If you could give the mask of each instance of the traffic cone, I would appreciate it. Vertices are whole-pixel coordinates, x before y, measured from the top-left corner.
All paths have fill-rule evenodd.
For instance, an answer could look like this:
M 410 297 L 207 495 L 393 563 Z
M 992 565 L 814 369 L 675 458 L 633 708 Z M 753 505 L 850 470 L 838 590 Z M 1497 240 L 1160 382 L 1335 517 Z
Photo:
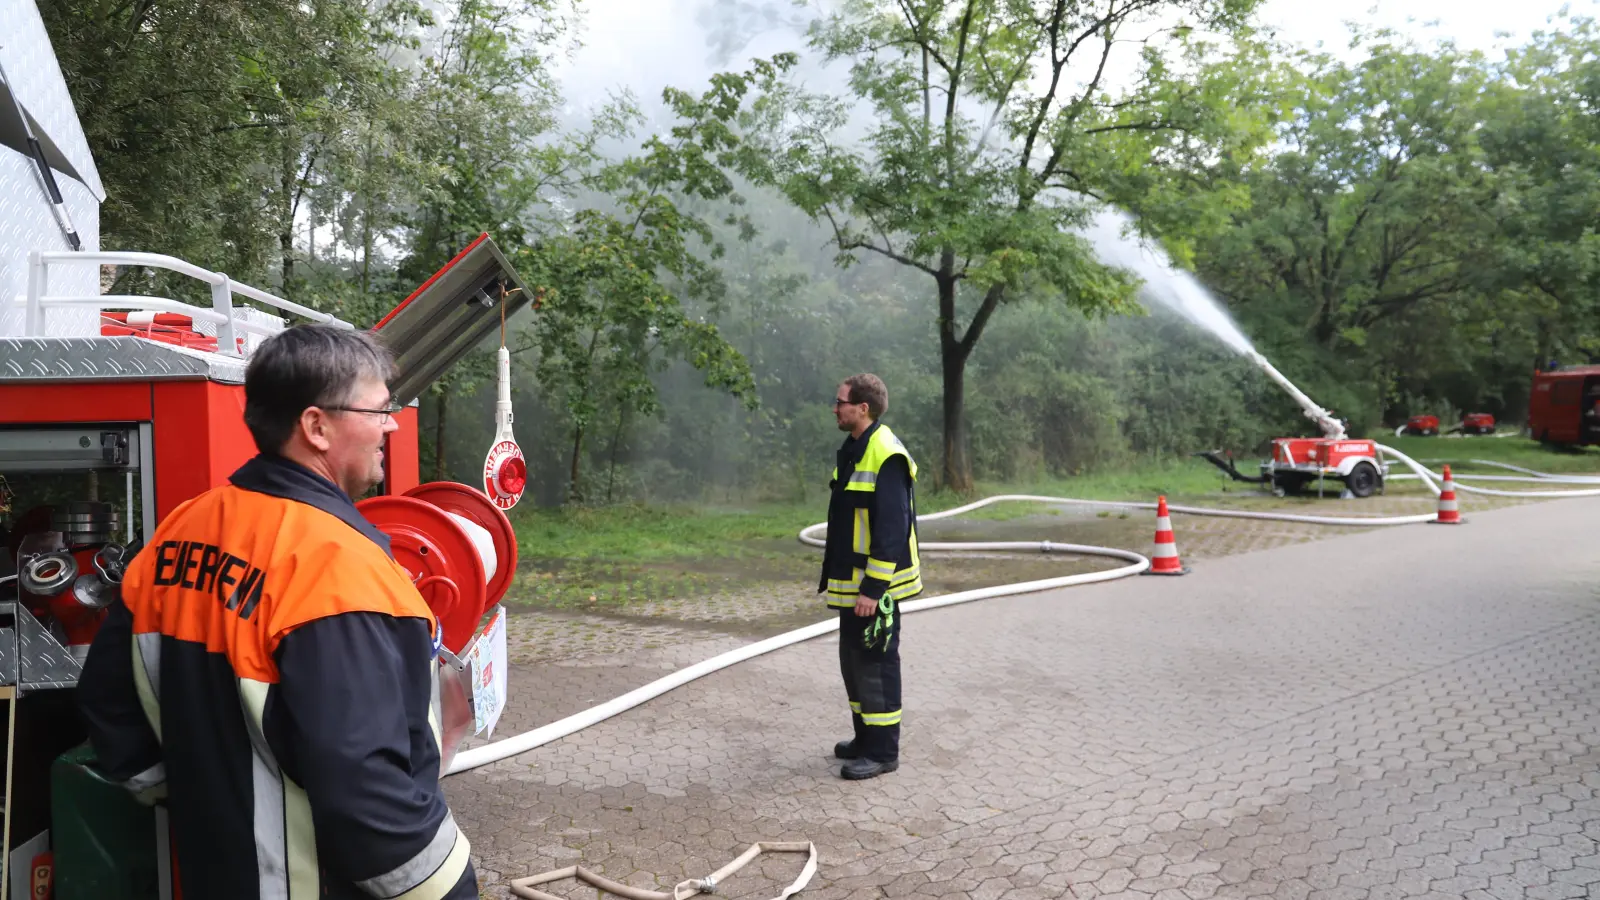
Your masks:
M 1177 549 L 1166 500 L 1164 496 L 1160 496 L 1158 500 L 1155 548 L 1151 556 L 1151 567 L 1143 574 L 1158 575 L 1180 575 L 1187 574 L 1189 570 L 1181 564 Z
M 1439 498 L 1437 515 L 1435 520 L 1435 524 L 1460 524 L 1465 521 L 1460 515 L 1458 502 L 1454 484 L 1449 465 L 1445 464 L 1443 468 L 1443 481 Z

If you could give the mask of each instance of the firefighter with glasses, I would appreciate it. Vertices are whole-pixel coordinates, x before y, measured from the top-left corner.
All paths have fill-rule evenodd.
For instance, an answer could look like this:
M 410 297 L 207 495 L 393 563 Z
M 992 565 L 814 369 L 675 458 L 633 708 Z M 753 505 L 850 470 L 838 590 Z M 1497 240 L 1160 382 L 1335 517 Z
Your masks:
M 839 612 L 840 665 L 854 725 L 854 738 L 835 745 L 835 756 L 846 761 L 840 774 L 851 781 L 871 778 L 898 769 L 901 711 L 900 628 L 899 604 L 922 592 L 915 520 L 914 493 L 917 465 L 902 442 L 879 420 L 888 406 L 887 387 L 875 374 L 856 374 L 839 385 L 833 407 L 838 429 L 849 434 L 837 452 L 828 511 L 826 544 L 818 593 L 826 593 L 828 605 Z
M 382 479 L 385 437 L 398 428 L 387 384 L 393 372 L 390 354 L 367 332 L 307 324 L 274 335 L 255 352 L 246 371 L 244 419 L 260 452 L 219 486 L 174 509 L 130 565 L 83 669 L 77 693 L 100 770 L 146 801 L 168 804 L 182 895 L 197 898 L 403 898 L 407 900 L 475 900 L 479 895 L 468 842 L 454 820 L 440 787 L 441 741 L 435 704 L 440 636 L 438 621 L 390 552 L 389 539 L 364 518 L 352 502 Z

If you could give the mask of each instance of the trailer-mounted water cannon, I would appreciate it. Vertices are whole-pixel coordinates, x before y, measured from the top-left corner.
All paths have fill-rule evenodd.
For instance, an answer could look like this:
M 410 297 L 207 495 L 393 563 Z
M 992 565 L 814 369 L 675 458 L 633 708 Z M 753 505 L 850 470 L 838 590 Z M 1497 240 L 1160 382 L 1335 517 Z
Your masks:
M 1301 406 L 1305 416 L 1317 425 L 1323 436 L 1314 438 L 1286 437 L 1272 439 L 1270 458 L 1261 462 L 1259 476 L 1245 476 L 1219 449 L 1198 454 L 1237 481 L 1270 485 L 1276 494 L 1298 494 L 1307 491 L 1313 483 L 1320 485 L 1329 480 L 1341 481 L 1350 496 L 1364 498 L 1381 489 L 1388 472 L 1387 464 L 1380 458 L 1376 443 L 1370 440 L 1348 438 L 1346 423 L 1312 400 L 1257 351 L 1250 349 L 1246 355 Z

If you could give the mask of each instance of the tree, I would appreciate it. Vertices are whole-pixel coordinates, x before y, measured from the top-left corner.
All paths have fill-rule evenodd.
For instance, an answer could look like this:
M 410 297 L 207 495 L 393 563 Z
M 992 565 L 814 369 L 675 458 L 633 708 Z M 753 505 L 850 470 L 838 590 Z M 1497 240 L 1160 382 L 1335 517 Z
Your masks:
M 723 338 L 715 325 L 686 311 L 682 299 L 697 300 L 715 311 L 726 291 L 722 275 L 712 262 L 725 252 L 709 224 L 684 210 L 672 195 L 689 200 L 742 202 L 731 182 L 707 159 L 706 148 L 718 146 L 724 131 L 715 126 L 676 128 L 669 141 L 654 135 L 645 142 L 642 155 L 601 167 L 583 180 L 590 189 L 616 196 L 617 214 L 589 208 L 577 212 L 565 232 L 544 238 L 526 256 L 540 290 L 540 312 L 533 331 L 539 382 L 562 396 L 572 430 L 569 497 L 584 499 L 581 466 L 584 441 L 605 404 L 616 410 L 618 437 L 628 414 L 651 415 L 660 409 L 652 376 L 669 359 L 682 359 L 704 374 L 705 384 L 743 399 L 751 409 L 757 404 L 755 385 L 747 360 Z M 727 85 L 743 85 L 747 78 L 734 75 L 713 88 L 703 99 L 681 98 L 687 107 L 700 108 L 727 96 Z M 738 226 L 742 217 L 730 214 L 725 222 Z
M 1530 369 L 1544 368 L 1552 358 L 1585 360 L 1600 355 L 1600 328 L 1596 328 L 1596 282 L 1600 277 L 1600 235 L 1595 234 L 1594 211 L 1600 204 L 1600 126 L 1593 113 L 1600 101 L 1600 33 L 1593 18 L 1576 18 L 1554 32 L 1536 33 L 1526 46 L 1509 53 L 1482 105 L 1480 141 L 1487 165 L 1500 178 L 1493 218 L 1498 225 L 1496 239 L 1489 248 L 1496 279 L 1491 286 L 1517 292 L 1525 307 L 1534 345 Z
M 108 194 L 101 211 L 102 245 L 165 253 L 229 272 L 234 278 L 260 283 L 276 268 L 280 290 L 298 292 L 295 264 L 304 257 L 294 244 L 306 196 L 326 182 L 330 167 L 353 136 L 376 131 L 403 132 L 405 72 L 387 59 L 428 17 L 410 0 L 318 0 L 314 2 L 152 2 L 108 4 L 66 0 L 40 5 Z M 147 280 L 151 289 L 193 295 L 193 283 L 126 269 L 118 278 Z
M 756 183 L 772 186 L 828 229 L 842 265 L 864 252 L 885 257 L 932 280 L 943 384 L 943 481 L 959 491 L 971 489 L 964 388 L 968 362 L 991 319 L 1003 302 L 1047 296 L 1092 314 L 1133 308 L 1131 278 L 1100 265 L 1074 229 L 1083 223 L 1093 201 L 1117 202 L 1152 188 L 1162 167 L 1244 146 L 1247 103 L 1238 91 L 1246 67 L 1222 65 L 1185 24 L 1175 29 L 1176 60 L 1149 42 L 1156 18 L 1185 15 L 1196 26 L 1242 35 L 1256 0 L 1115 0 L 1093 4 L 1076 0 L 848 0 L 810 30 L 810 45 L 829 61 L 849 60 L 852 96 L 876 115 L 862 140 L 846 137 L 851 98 L 811 95 L 781 83 L 769 83 L 741 121 L 742 147 L 723 158 Z M 1114 96 L 1106 73 L 1121 44 L 1144 43 L 1137 83 Z
M 561 0 L 456 0 L 437 38 L 420 62 L 419 100 L 429 119 L 416 152 L 438 175 L 420 185 L 402 222 L 406 251 L 397 268 L 400 283 L 418 286 L 481 233 L 489 233 L 501 247 L 519 247 L 527 241 L 544 189 L 563 180 L 570 162 L 560 139 L 553 134 L 559 94 L 547 70 L 546 50 L 562 37 L 565 24 L 558 15 Z M 446 452 L 452 396 L 468 394 L 492 377 L 493 365 L 487 354 L 469 355 L 428 388 L 434 414 L 432 453 L 435 478 L 446 478 L 450 466 Z
M 578 213 L 572 233 L 546 239 L 531 253 L 528 267 L 543 288 L 529 348 L 538 350 L 536 372 L 540 385 L 560 398 L 570 426 L 569 498 L 586 499 L 581 468 L 585 439 L 609 409 L 620 431 L 629 415 L 653 415 L 661 409 L 652 377 L 670 359 L 682 359 L 704 373 L 705 384 L 753 402 L 754 384 L 745 358 L 721 337 L 716 326 L 689 315 L 668 283 L 697 275 L 704 264 L 685 248 L 684 234 L 693 228 L 670 204 L 658 198 L 628 221 L 593 209 Z
M 1290 90 L 1290 109 L 1278 129 L 1277 153 L 1237 166 L 1235 180 L 1218 188 L 1238 198 L 1224 223 L 1195 236 L 1195 253 L 1201 277 L 1262 337 L 1270 357 L 1288 361 L 1286 371 L 1360 427 L 1375 423 L 1387 400 L 1417 389 L 1463 363 L 1445 335 L 1483 313 L 1475 301 L 1495 236 L 1490 210 L 1497 188 L 1478 144 L 1478 106 L 1489 75 L 1481 58 L 1445 46 L 1430 54 L 1381 32 L 1367 37 L 1368 58 L 1350 65 L 1323 54 L 1305 54 Z

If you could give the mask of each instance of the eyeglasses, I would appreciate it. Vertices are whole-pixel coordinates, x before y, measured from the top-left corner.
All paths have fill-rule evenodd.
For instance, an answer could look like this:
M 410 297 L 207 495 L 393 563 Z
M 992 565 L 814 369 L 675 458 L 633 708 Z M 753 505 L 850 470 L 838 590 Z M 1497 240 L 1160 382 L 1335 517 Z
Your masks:
M 863 405 L 865 401 L 859 402 L 843 399 L 833 398 L 832 405 L 836 408 L 842 405 Z
M 331 411 L 346 411 L 378 415 L 380 424 L 386 424 L 392 415 L 401 410 L 402 406 L 392 404 L 384 408 L 375 409 L 344 406 L 328 406 L 323 409 Z

